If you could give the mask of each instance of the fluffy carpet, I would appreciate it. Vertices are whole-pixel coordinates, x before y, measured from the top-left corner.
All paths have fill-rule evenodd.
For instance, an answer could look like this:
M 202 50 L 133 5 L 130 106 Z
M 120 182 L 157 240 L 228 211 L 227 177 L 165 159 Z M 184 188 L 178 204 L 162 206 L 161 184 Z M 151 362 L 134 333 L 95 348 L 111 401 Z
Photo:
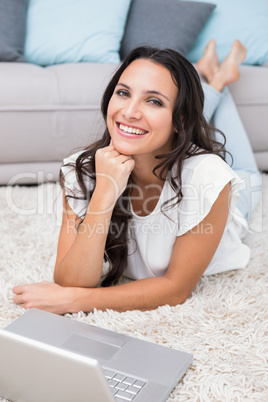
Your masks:
M 183 350 L 194 354 L 194 362 L 167 401 L 221 401 L 245 401 L 268 402 L 268 269 L 268 176 L 263 174 L 263 202 L 255 212 L 251 222 L 252 233 L 244 240 L 252 249 L 250 264 L 244 269 L 202 278 L 191 296 L 184 304 L 173 307 L 164 306 L 152 311 L 134 311 L 119 313 L 111 310 L 67 315 L 72 319 L 80 320 L 164 345 L 171 348 Z M 22 314 L 24 310 L 12 303 L 12 287 L 17 284 L 46 280 L 51 280 L 61 219 L 61 196 L 58 184 L 47 184 L 34 187 L 0 187 L 0 223 L 1 227 L 0 248 L 0 329 Z

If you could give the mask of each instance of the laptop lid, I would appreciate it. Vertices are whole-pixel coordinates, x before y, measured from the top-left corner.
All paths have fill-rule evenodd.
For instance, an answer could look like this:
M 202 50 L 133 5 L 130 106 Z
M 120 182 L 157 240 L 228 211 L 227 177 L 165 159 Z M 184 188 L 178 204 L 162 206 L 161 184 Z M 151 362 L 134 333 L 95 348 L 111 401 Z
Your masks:
M 88 357 L 48 345 L 5 330 L 0 330 L 0 354 L 1 358 L 0 369 L 0 395 L 12 401 L 39 402 L 72 402 L 77 401 L 82 402 L 86 401 L 107 402 L 114 402 L 114 399 L 97 361 Z
M 133 402 L 164 401 L 183 375 L 192 362 L 193 358 L 191 354 L 121 334 L 69 318 L 34 309 L 30 309 L 6 327 L 5 331 L 11 332 L 45 344 L 60 350 L 63 356 L 67 352 L 97 361 L 102 370 L 119 373 L 129 378 L 137 378 L 138 383 L 144 385 Z M 88 395 L 88 387 L 83 391 Z

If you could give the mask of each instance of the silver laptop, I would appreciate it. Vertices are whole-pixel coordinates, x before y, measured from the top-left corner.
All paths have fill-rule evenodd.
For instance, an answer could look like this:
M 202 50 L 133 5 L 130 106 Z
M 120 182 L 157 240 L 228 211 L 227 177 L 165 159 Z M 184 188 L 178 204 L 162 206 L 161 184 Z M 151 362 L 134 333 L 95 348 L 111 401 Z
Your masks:
M 143 402 L 151 402 L 165 401 L 169 394 L 179 381 L 192 362 L 193 358 L 191 354 L 166 347 L 108 330 L 72 319 L 35 309 L 30 309 L 0 332 L 0 396 L 13 401 L 38 402 L 81 402 L 85 401 L 100 402 L 126 401 Z

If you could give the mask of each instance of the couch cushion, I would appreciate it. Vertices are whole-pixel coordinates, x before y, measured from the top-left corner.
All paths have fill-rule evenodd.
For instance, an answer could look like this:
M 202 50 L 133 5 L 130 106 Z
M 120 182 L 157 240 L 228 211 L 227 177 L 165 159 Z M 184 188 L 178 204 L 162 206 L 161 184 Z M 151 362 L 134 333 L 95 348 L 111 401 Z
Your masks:
M 0 111 L 46 110 L 79 109 L 84 108 L 89 109 L 92 107 L 99 108 L 102 95 L 106 84 L 117 67 L 118 66 L 113 64 L 81 63 L 71 63 L 49 66 L 44 68 L 33 64 L 7 63 L 1 63 L 0 86 Z
M 196 3 L 190 4 L 184 1 L 174 0 L 132 0 L 120 51 L 121 58 L 123 58 L 135 47 L 142 44 L 157 46 L 161 48 L 171 48 L 185 54 L 189 51 L 198 35 L 215 6 L 211 4 L 203 3 Z
M 119 49 L 131 0 L 33 0 L 29 0 L 26 37 L 25 46 L 25 57 L 28 62 L 44 66 L 61 63 L 84 62 L 88 61 L 92 62 L 115 63 L 119 63 Z
M 268 0 L 209 0 L 207 1 L 217 5 L 198 37 L 193 47 L 187 56 L 194 64 L 202 56 L 204 49 L 208 42 L 215 37 L 217 44 L 217 51 L 221 62 L 226 57 L 234 40 L 239 39 L 247 48 L 247 55 L 243 64 L 256 65 L 261 65 L 268 60 Z
M 98 139 L 103 131 L 103 122 L 100 112 L 100 105 L 103 92 L 117 65 L 109 64 L 83 63 L 58 65 L 45 68 L 27 63 L 0 63 L 0 99 L 1 141 L 6 145 L 0 148 L 0 163 L 47 162 L 60 161 L 78 147 L 83 147 Z
M 22 163 L 1 163 L 0 166 L 1 171 L 0 178 L 0 185 L 9 185 L 28 184 L 32 184 L 55 181 L 59 181 L 59 174 L 62 161 L 52 162 L 45 162 L 39 161 L 32 163 L 28 163 L 27 161 Z M 11 203 L 10 206 L 13 206 L 13 201 L 10 197 L 9 202 Z
M 26 16 L 27 6 L 28 0 L 1 0 L 0 5 L 0 61 L 17 62 L 21 62 L 25 61 L 23 56 L 24 48 L 25 33 L 26 21 Z

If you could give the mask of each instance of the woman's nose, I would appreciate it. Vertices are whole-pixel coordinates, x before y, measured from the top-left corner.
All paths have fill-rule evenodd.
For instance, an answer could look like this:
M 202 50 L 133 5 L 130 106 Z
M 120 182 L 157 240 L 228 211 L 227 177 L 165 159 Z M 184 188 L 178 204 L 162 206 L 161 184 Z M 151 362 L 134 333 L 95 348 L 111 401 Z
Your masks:
M 142 112 L 139 103 L 132 100 L 130 100 L 125 107 L 123 111 L 123 116 L 127 119 L 131 120 L 132 119 L 139 120 L 142 116 Z

